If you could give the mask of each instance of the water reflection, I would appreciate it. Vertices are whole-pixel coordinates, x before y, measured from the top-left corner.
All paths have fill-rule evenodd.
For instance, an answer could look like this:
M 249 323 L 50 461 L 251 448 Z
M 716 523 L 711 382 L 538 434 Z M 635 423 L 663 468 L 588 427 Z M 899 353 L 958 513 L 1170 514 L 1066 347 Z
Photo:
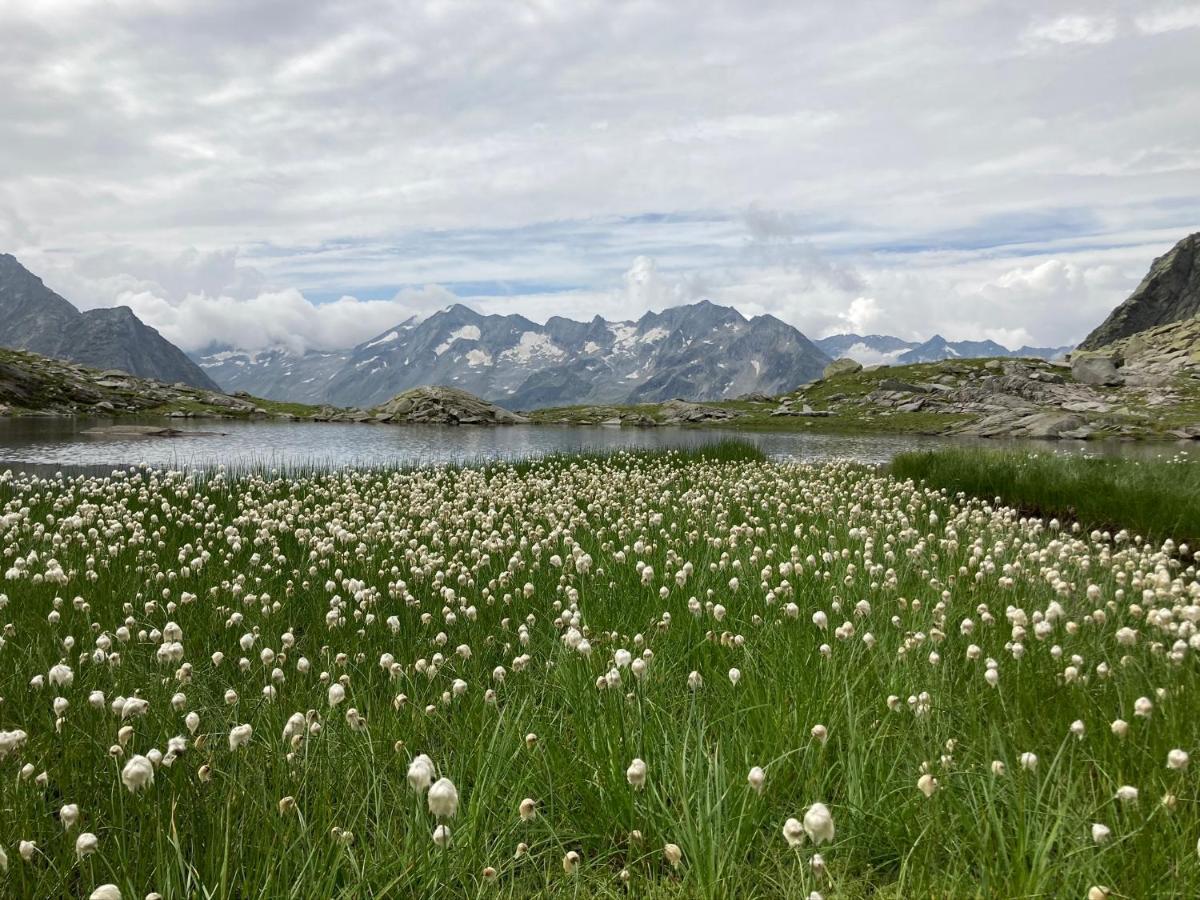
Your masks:
M 952 445 L 1006 446 L 1150 457 L 1178 452 L 1176 444 L 1009 442 L 903 435 L 846 435 L 746 432 L 722 429 L 519 426 L 492 428 L 224 421 L 172 421 L 171 426 L 185 432 L 185 436 L 170 438 L 120 436 L 98 437 L 82 433 L 105 423 L 88 419 L 0 419 L 0 468 L 48 470 L 63 468 L 92 470 L 137 465 L 183 468 L 266 466 L 270 467 L 423 464 L 532 457 L 552 452 L 630 448 L 687 448 L 734 436 L 754 443 L 771 457 L 811 461 L 849 459 L 872 464 L 885 462 L 901 451 Z

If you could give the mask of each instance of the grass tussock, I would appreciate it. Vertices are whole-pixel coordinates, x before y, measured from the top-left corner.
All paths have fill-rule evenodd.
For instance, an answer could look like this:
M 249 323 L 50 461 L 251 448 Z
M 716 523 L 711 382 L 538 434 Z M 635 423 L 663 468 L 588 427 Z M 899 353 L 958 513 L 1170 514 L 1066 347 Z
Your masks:
M 918 480 L 930 486 L 985 499 L 999 498 L 1002 502 L 1043 517 L 1070 520 L 1088 528 L 1122 529 L 1151 538 L 1195 541 L 1200 538 L 1200 461 L 1183 452 L 1151 460 L 1128 458 L 1099 458 L 1076 453 L 1034 453 L 1000 450 L 950 449 L 900 454 L 892 461 L 890 472 L 897 478 Z

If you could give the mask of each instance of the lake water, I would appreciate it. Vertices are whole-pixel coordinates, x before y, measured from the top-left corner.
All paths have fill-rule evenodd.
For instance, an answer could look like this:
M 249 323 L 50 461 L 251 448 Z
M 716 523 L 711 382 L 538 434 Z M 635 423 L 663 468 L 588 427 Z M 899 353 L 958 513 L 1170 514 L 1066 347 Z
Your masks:
M 754 443 L 773 458 L 815 461 L 846 458 L 866 463 L 883 463 L 902 451 L 954 445 L 1013 446 L 1151 457 L 1178 452 L 1177 444 L 1009 442 L 914 436 L 744 432 L 727 429 L 525 426 L 493 427 L 404 426 L 217 420 L 144 420 L 150 424 L 173 427 L 187 433 L 180 437 L 97 437 L 82 432 L 108 423 L 92 419 L 0 419 L 0 469 L 51 471 L 59 468 L 94 471 L 139 465 L 180 468 L 271 466 L 321 466 L 423 464 L 521 458 L 562 451 L 632 448 L 684 448 L 733 437 Z

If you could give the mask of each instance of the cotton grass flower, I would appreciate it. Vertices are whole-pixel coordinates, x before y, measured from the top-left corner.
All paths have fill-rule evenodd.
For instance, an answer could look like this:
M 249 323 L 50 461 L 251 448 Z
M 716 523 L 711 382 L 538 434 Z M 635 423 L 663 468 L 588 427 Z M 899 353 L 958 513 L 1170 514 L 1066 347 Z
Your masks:
M 62 806 L 59 812 L 59 819 L 61 824 L 65 830 L 70 830 L 77 822 L 80 816 L 80 811 L 77 804 L 67 804 Z
M 1097 845 L 1102 845 L 1108 842 L 1111 837 L 1111 829 L 1107 826 L 1101 823 L 1093 823 L 1091 827 L 1091 835 L 1093 842 Z
M 760 766 L 755 766 L 750 769 L 747 779 L 749 785 L 757 794 L 761 795 L 764 789 L 766 776 L 764 771 Z
M 442 849 L 448 848 L 451 844 L 452 836 L 450 828 L 444 824 L 439 824 L 433 830 L 432 835 L 432 839 L 435 845 Z
M 635 758 L 630 764 L 626 771 L 626 777 L 629 784 L 636 790 L 641 790 L 645 787 L 647 776 L 647 765 L 641 758 Z
M 432 784 L 435 772 L 432 760 L 426 754 L 420 754 L 410 762 L 407 772 L 407 780 L 410 787 L 419 794 L 427 791 Z
M 803 828 L 808 837 L 818 846 L 823 843 L 832 841 L 835 833 L 833 818 L 829 810 L 823 803 L 818 802 L 810 806 L 803 816 Z
M 122 896 L 120 890 L 116 885 L 109 883 L 97 887 L 89 896 L 89 900 L 121 900 Z
M 134 755 L 127 762 L 121 771 L 121 780 L 130 793 L 134 793 L 154 783 L 154 767 L 148 758 L 143 755 Z
M 581 859 L 580 854 L 573 850 L 567 852 L 564 856 L 562 862 L 563 869 L 566 874 L 570 875 L 574 873 L 578 867 Z
M 679 846 L 673 843 L 667 843 L 664 847 L 664 859 L 674 868 L 679 868 L 682 858 L 682 852 Z
M 518 809 L 521 820 L 527 822 L 535 818 L 537 813 L 536 802 L 531 798 L 525 798 L 520 803 Z
M 917 782 L 917 788 L 924 796 L 927 799 L 931 798 L 934 793 L 938 790 L 939 784 L 938 780 L 930 773 L 925 773 L 920 776 Z
M 439 819 L 446 819 L 456 817 L 459 801 L 459 797 L 456 787 L 449 778 L 442 777 L 428 788 L 427 795 L 427 802 L 430 813 Z
M 81 860 L 97 851 L 99 846 L 99 841 L 96 835 L 90 832 L 82 832 L 77 838 L 75 842 L 75 849 L 77 858 Z
M 783 835 L 790 848 L 796 848 L 801 846 L 805 839 L 805 831 L 803 825 L 800 820 L 793 817 L 787 819 L 782 830 Z
M 1189 755 L 1186 751 L 1177 748 L 1169 751 L 1167 757 L 1167 768 L 1176 771 L 1181 771 L 1187 768 L 1189 763 Z
M 233 727 L 230 732 L 228 738 L 228 742 L 230 751 L 234 751 L 249 744 L 251 739 L 253 730 L 251 724 L 244 724 Z

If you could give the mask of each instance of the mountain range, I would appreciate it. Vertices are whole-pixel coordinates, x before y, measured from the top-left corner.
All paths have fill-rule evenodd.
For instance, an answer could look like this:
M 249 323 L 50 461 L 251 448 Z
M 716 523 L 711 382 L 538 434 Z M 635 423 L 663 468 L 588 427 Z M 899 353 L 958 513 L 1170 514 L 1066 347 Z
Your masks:
M 380 403 L 402 391 L 422 385 L 439 384 L 458 388 L 513 409 L 579 404 L 656 402 L 677 397 L 699 400 L 727 399 L 751 393 L 778 394 L 819 376 L 831 359 L 791 325 L 767 314 L 748 319 L 737 311 L 705 301 L 646 314 L 635 321 L 610 322 L 598 316 L 587 323 L 555 316 L 542 325 L 519 315 L 484 315 L 458 303 L 421 320 L 410 319 L 347 351 L 295 354 L 282 350 L 251 353 L 225 347 L 196 357 L 207 373 L 227 390 L 244 390 L 255 395 L 300 402 L 366 406 Z
M 0 346 L 30 351 L 46 356 L 64 359 L 99 369 L 118 369 L 131 374 L 168 383 L 180 382 L 209 390 L 219 390 L 218 386 L 188 356 L 153 329 L 140 321 L 128 307 L 99 308 L 81 312 L 67 300 L 50 289 L 9 254 L 0 254 Z
M 992 341 L 948 341 L 938 334 L 923 343 L 885 335 L 838 334 L 812 342 L 794 327 L 770 315 L 747 318 L 736 310 L 704 300 L 624 321 L 579 321 L 557 316 L 539 324 L 519 315 L 484 315 L 458 303 L 423 319 L 411 318 L 351 349 L 297 353 L 280 348 L 250 351 L 234 347 L 212 347 L 190 358 L 124 307 L 78 310 L 8 254 L 0 254 L 0 344 L 105 369 L 119 369 L 138 376 L 214 390 L 241 391 L 269 399 L 341 406 L 375 406 L 410 388 L 438 384 L 460 389 L 513 409 L 592 404 L 653 403 L 677 397 L 701 401 L 728 399 L 751 394 L 777 395 L 818 377 L 833 358 L 850 357 L 863 363 L 903 364 L 985 356 L 1058 358 L 1071 347 L 1023 347 L 1012 351 Z M 1144 285 L 1172 287 L 1196 253 L 1186 241 L 1156 264 Z M 1144 299 L 1133 307 L 1140 313 L 1148 305 Z
M 878 364 L 899 365 L 947 360 L 947 359 L 993 357 L 1059 359 L 1074 348 L 1069 345 L 1058 347 L 1033 347 L 1028 345 L 1012 350 L 993 341 L 949 341 L 937 334 L 923 342 L 904 340 L 890 335 L 843 333 L 820 339 L 813 342 L 829 356 L 852 358 L 864 364 Z

